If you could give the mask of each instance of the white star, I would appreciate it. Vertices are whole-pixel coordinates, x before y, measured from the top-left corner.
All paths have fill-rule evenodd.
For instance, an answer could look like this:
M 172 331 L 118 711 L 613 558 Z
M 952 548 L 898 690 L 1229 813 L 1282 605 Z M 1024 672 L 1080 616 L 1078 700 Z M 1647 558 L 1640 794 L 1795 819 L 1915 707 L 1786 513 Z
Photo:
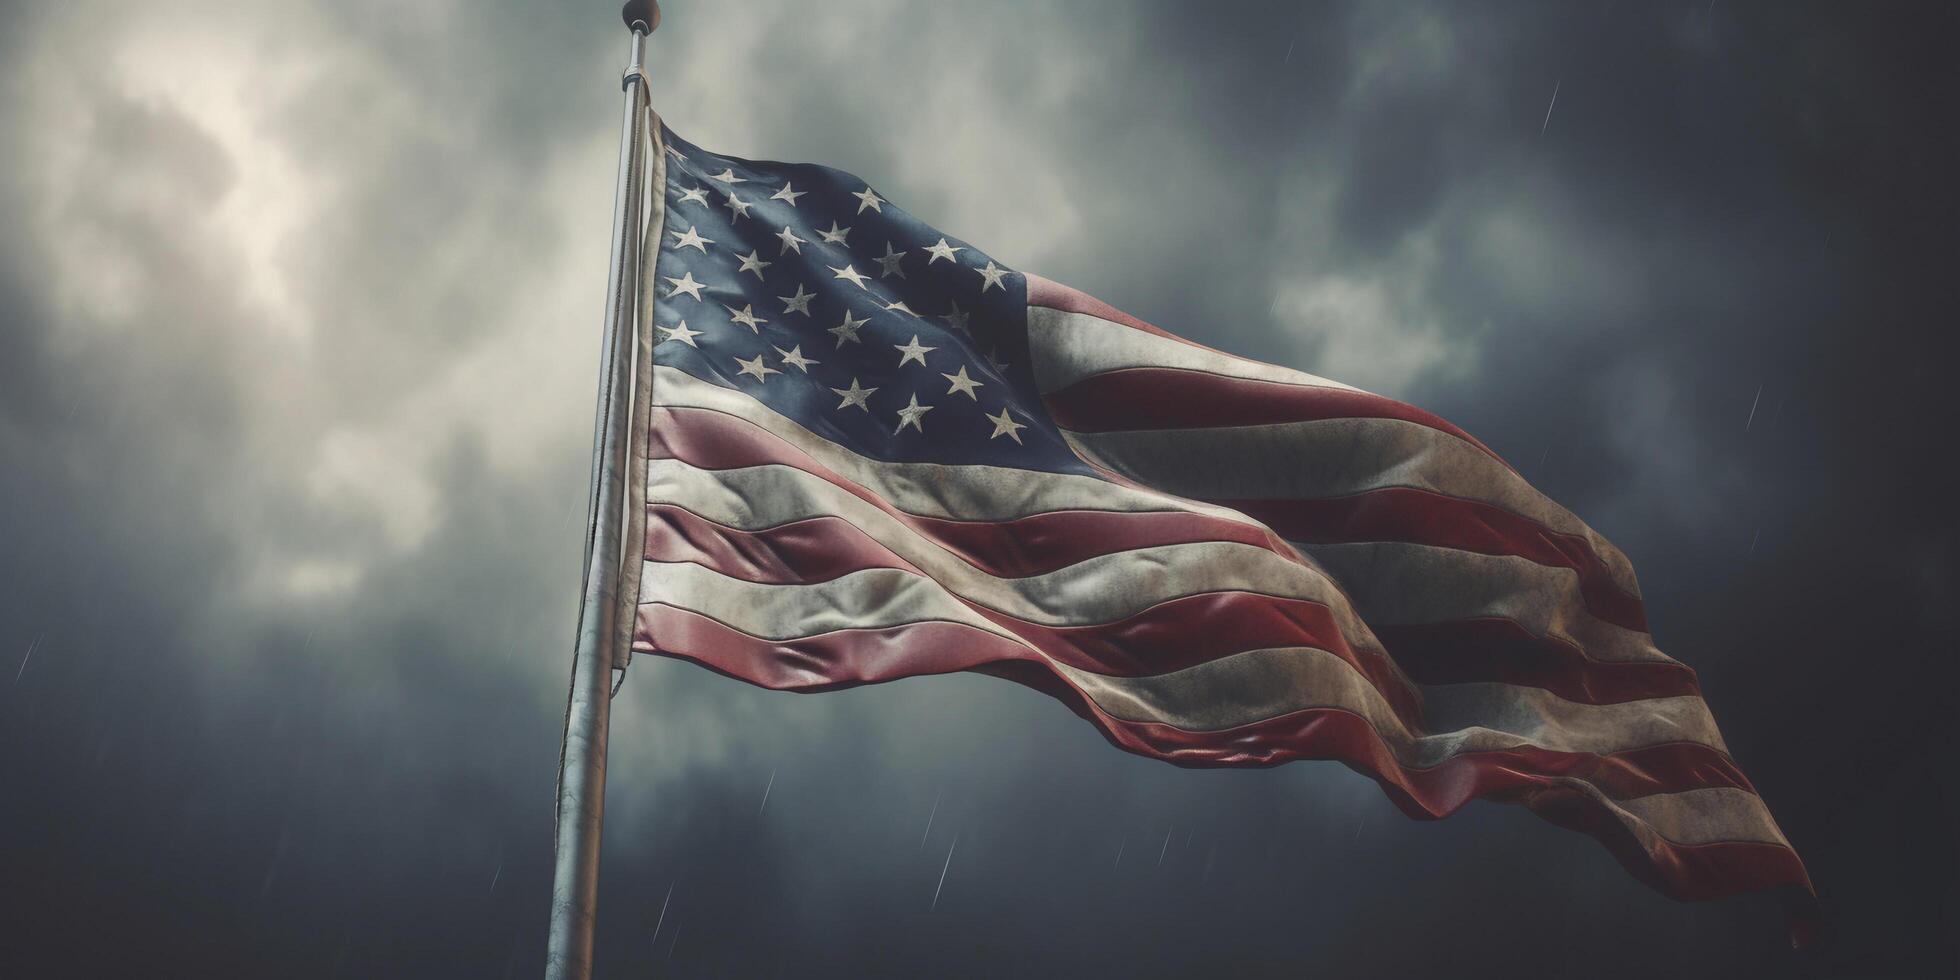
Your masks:
M 864 325 L 869 322 L 869 318 L 853 320 L 849 315 L 850 311 L 846 310 L 843 316 L 843 322 L 838 326 L 831 328 L 826 331 L 836 336 L 836 344 L 839 349 L 847 342 L 854 343 L 861 342 L 857 331 Z
M 875 212 L 882 213 L 881 206 L 885 201 L 867 186 L 862 192 L 853 192 L 853 196 L 857 197 L 861 203 L 856 213 L 860 213 L 868 207 Z
M 789 226 L 785 225 L 782 231 L 776 235 L 781 241 L 780 254 L 795 250 L 800 255 L 800 245 L 806 241 L 797 237 Z
M 968 331 L 967 322 L 971 314 L 961 309 L 956 301 L 948 301 L 953 308 L 949 312 L 941 314 L 941 318 L 950 326 L 963 332 Z
M 806 357 L 801 353 L 800 344 L 787 351 L 780 348 L 775 349 L 785 364 L 792 365 L 807 374 L 809 365 L 821 362 Z
M 971 400 L 978 401 L 974 390 L 984 385 L 983 382 L 973 380 L 968 376 L 966 367 L 962 364 L 957 374 L 942 374 L 951 384 L 948 395 L 958 393 L 967 395 Z
M 862 289 L 868 289 L 865 276 L 856 272 L 853 266 L 848 264 L 844 267 L 828 267 L 834 272 L 834 278 L 851 281 Z
M 795 295 L 777 297 L 786 305 L 784 313 L 801 313 L 807 316 L 810 315 L 809 304 L 816 294 L 806 293 L 803 284 L 799 283 Z
M 857 379 L 853 377 L 849 389 L 829 389 L 844 398 L 836 410 L 840 410 L 853 406 L 857 407 L 868 412 L 868 399 L 870 395 L 876 392 L 879 388 L 861 388 Z
M 691 271 L 684 271 L 684 276 L 678 279 L 671 277 L 662 277 L 672 285 L 668 294 L 669 298 L 685 292 L 698 301 L 702 299 L 700 290 L 705 284 L 692 280 Z
M 690 330 L 687 325 L 685 320 L 681 320 L 676 327 L 665 327 L 656 325 L 656 328 L 666 335 L 660 341 L 677 340 L 689 346 L 699 348 L 693 338 L 702 335 L 703 332 Z
M 893 250 L 892 243 L 888 242 L 884 256 L 873 259 L 881 265 L 880 279 L 896 274 L 902 279 L 906 277 L 901 265 L 902 259 L 907 252 Z
M 923 346 L 919 344 L 919 337 L 915 334 L 908 345 L 892 345 L 902 353 L 900 367 L 911 361 L 916 360 L 922 366 L 926 366 L 925 353 L 937 349 L 936 347 Z
M 709 175 L 710 179 L 718 180 L 731 185 L 735 183 L 746 182 L 746 179 L 735 175 L 731 167 L 725 169 L 721 174 L 713 175 Z
M 749 271 L 754 273 L 759 280 L 764 279 L 763 269 L 774 263 L 759 259 L 759 250 L 754 250 L 746 256 L 741 256 L 741 263 L 737 272 Z
M 674 147 L 669 143 L 664 146 L 664 152 L 675 159 L 680 161 L 685 162 L 686 158 Z
M 766 376 L 770 374 L 782 373 L 776 369 L 767 367 L 764 363 L 763 355 L 758 354 L 755 358 L 746 361 L 740 358 L 733 358 L 740 367 L 737 375 L 753 375 L 761 383 L 766 384 Z
M 770 196 L 770 200 L 784 200 L 792 207 L 796 207 L 796 198 L 806 195 L 810 192 L 794 192 L 792 183 L 786 182 L 784 187 Z
M 922 433 L 923 429 L 921 419 L 926 412 L 932 410 L 933 406 L 921 406 L 917 401 L 916 394 L 909 396 L 909 404 L 898 412 L 900 421 L 895 433 L 901 432 L 908 424 Z
M 759 325 L 769 321 L 756 317 L 753 313 L 752 304 L 747 304 L 739 312 L 731 306 L 724 305 L 730 314 L 731 322 L 747 326 L 754 332 L 759 334 Z
M 1017 444 L 1022 444 L 1022 440 L 1018 433 L 1019 429 L 1026 428 L 1026 424 L 1018 423 L 1012 420 L 1007 408 L 1003 407 L 998 416 L 984 416 L 994 423 L 994 429 L 989 439 L 996 438 L 1002 435 L 1006 435 L 1013 439 Z
M 954 253 L 963 249 L 962 247 L 950 246 L 943 236 L 937 244 L 925 247 L 931 256 L 928 261 L 928 265 L 943 258 L 958 265 Z
M 725 206 L 731 210 L 731 224 L 737 219 L 747 217 L 747 213 L 752 205 L 741 199 L 731 191 L 727 196 Z
M 901 301 L 896 301 L 885 306 L 884 310 L 900 312 L 916 317 L 917 313 L 909 308 L 905 302 Z
M 677 205 L 691 202 L 696 203 L 705 208 L 709 205 L 704 188 L 696 187 L 697 188 L 686 189 L 677 202 Z
M 690 226 L 686 232 L 672 232 L 678 238 L 675 246 L 676 250 L 687 247 L 693 247 L 705 254 L 705 245 L 713 242 L 713 240 L 702 237 L 694 226 Z
M 838 223 L 833 220 L 830 231 L 817 231 L 825 244 L 845 245 L 847 235 L 851 231 L 850 227 L 839 227 Z
M 990 259 L 983 269 L 978 270 L 985 281 L 980 292 L 984 293 L 988 287 L 996 287 L 1004 289 L 1003 278 L 1007 271 L 999 268 Z

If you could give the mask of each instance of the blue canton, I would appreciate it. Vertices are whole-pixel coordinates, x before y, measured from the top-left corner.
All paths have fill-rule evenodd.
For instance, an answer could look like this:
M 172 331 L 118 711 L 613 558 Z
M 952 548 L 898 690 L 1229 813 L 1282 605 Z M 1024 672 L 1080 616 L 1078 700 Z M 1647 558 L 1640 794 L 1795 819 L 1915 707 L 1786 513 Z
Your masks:
M 852 175 L 822 166 L 747 160 L 708 153 L 663 129 L 666 148 L 665 225 L 655 271 L 655 361 L 710 383 L 740 390 L 812 431 L 863 455 L 881 460 L 993 465 L 1094 475 L 1060 437 L 1041 404 L 1028 359 L 1025 278 L 974 247 L 921 223 Z

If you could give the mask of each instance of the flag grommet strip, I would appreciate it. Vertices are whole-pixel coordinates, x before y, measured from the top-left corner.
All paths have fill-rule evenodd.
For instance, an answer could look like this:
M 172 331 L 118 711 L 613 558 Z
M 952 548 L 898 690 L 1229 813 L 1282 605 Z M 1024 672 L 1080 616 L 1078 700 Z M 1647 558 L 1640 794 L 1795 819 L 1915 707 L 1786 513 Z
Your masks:
M 647 465 L 653 393 L 654 270 L 665 230 L 666 203 L 663 189 L 666 178 L 666 157 L 660 117 L 649 105 L 645 112 L 648 134 L 648 204 L 639 267 L 633 366 L 623 504 L 624 535 L 619 567 L 612 651 L 613 669 L 622 673 L 630 667 L 633 654 L 647 527 Z

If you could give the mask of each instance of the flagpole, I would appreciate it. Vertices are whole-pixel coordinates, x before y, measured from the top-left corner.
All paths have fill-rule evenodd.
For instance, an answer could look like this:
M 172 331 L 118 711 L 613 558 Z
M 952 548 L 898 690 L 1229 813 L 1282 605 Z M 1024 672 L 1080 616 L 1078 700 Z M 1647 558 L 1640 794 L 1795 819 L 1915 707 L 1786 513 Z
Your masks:
M 630 59 L 621 82 L 625 92 L 595 437 L 585 575 L 558 781 L 552 902 L 547 945 L 546 980 L 589 980 L 591 974 L 598 871 L 603 816 L 616 592 L 620 565 L 624 477 L 632 366 L 646 144 L 646 112 L 649 96 L 642 71 L 645 39 L 660 22 L 656 0 L 627 2 L 621 13 L 631 33 Z

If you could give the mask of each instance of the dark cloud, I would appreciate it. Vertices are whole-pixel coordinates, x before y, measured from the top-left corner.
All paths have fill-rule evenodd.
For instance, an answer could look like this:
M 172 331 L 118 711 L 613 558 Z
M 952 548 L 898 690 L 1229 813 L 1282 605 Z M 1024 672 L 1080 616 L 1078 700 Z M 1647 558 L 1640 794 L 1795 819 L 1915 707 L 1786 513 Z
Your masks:
M 1315 370 L 1418 402 L 1466 425 L 1634 556 L 1663 647 L 1697 668 L 1731 745 L 1808 861 L 1837 923 L 1837 942 L 1808 958 L 1788 953 L 1773 899 L 1679 906 L 1639 887 L 1594 845 L 1513 809 L 1479 804 L 1440 824 L 1408 822 L 1364 779 L 1328 765 L 1195 773 L 1124 755 L 1039 694 L 981 677 L 930 678 L 810 698 L 766 693 L 678 663 L 641 662 L 617 702 L 600 943 L 603 973 L 727 976 L 1276 975 L 1949 975 L 1955 965 L 1955 819 L 1945 723 L 1953 714 L 1955 532 L 1945 456 L 1957 149 L 1942 101 L 1953 15 L 1916 6 L 1695 3 L 1652 4 L 672 5 L 653 52 L 659 107 L 678 132 L 719 152 L 835 164 L 1012 264 L 1068 282 L 1206 343 Z M 608 10 L 301 2 L 251 7 L 188 2 L 143 8 L 11 7 L 0 24 L 0 224 L 0 651 L 0 973 L 43 976 L 525 976 L 541 965 L 553 769 L 568 664 L 623 41 Z

